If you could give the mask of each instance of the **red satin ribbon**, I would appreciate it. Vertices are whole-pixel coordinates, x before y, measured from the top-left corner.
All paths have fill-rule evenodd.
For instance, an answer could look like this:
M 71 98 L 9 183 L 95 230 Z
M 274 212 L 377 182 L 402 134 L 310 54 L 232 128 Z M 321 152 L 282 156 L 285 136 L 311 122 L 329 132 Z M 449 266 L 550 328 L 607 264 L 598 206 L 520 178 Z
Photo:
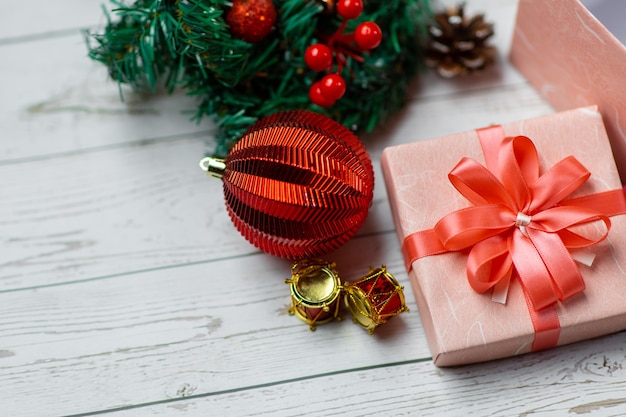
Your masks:
M 610 216 L 626 213 L 626 200 L 623 189 L 609 191 L 572 199 L 565 199 L 589 178 L 590 173 L 572 156 L 565 158 L 540 175 L 537 151 L 532 141 L 524 136 L 506 137 L 501 126 L 477 130 L 486 163 L 486 168 L 470 158 L 463 158 L 448 176 L 454 187 L 474 205 L 445 215 L 432 229 L 413 233 L 405 238 L 402 247 L 407 270 L 411 269 L 412 262 L 422 257 L 470 248 L 467 263 L 467 277 L 472 288 L 479 293 L 487 292 L 502 280 L 508 280 L 514 270 L 522 286 L 535 332 L 533 351 L 557 346 L 560 331 L 560 326 L 556 310 L 556 302 L 570 297 L 585 290 L 585 283 L 568 250 L 593 245 L 605 239 L 611 226 Z M 570 228 L 592 222 L 603 222 L 606 230 L 599 236 L 589 238 L 574 232 Z

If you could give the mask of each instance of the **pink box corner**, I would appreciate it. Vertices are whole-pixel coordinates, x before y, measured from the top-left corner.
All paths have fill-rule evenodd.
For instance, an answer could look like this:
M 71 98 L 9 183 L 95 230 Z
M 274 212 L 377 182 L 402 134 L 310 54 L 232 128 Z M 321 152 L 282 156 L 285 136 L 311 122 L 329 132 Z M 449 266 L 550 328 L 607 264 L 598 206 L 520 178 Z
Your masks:
M 626 71 L 626 47 L 605 27 L 600 23 L 579 0 L 546 1 L 542 0 L 519 0 L 510 56 L 511 61 L 545 99 L 558 111 L 594 104 L 598 105 L 603 117 L 621 178 L 626 182 L 626 100 L 624 75 Z
M 512 282 L 506 306 L 493 302 L 489 295 L 476 293 L 470 287 L 465 276 L 466 256 L 462 251 L 420 258 L 413 263 L 410 280 L 435 364 L 440 367 L 479 362 L 530 352 L 535 333 L 519 282 Z M 468 206 L 467 202 L 449 183 L 447 174 L 462 157 L 471 157 L 484 164 L 476 133 L 472 131 L 430 140 L 385 148 L 381 159 L 382 169 L 396 228 L 400 242 L 411 233 L 432 228 L 438 220 L 448 213 Z M 597 256 L 593 267 L 579 267 L 587 285 L 585 292 L 558 304 L 557 309 L 561 324 L 560 345 L 611 333 L 626 328 L 626 240 L 617 236 L 626 236 L 626 216 L 616 216 L 611 219 L 613 225 L 608 239 L 590 248 Z M 593 174 L 577 193 L 582 195 L 622 188 L 600 114 L 595 107 L 587 107 L 503 125 L 506 135 L 526 135 L 534 141 L 540 155 L 541 171 L 572 154 Z

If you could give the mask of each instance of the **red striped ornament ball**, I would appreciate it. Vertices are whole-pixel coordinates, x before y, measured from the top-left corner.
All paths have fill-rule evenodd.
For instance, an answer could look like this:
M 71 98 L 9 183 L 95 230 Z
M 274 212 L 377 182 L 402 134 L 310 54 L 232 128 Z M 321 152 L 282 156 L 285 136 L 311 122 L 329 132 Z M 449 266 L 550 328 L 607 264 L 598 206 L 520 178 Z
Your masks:
M 352 237 L 364 223 L 373 197 L 374 173 L 370 158 L 361 141 L 347 128 L 326 116 L 306 111 L 281 112 L 265 118 L 250 127 L 229 153 L 222 178 L 227 209 L 235 226 L 246 239 L 261 250 L 272 255 L 290 259 L 299 259 L 317 257 L 337 249 Z

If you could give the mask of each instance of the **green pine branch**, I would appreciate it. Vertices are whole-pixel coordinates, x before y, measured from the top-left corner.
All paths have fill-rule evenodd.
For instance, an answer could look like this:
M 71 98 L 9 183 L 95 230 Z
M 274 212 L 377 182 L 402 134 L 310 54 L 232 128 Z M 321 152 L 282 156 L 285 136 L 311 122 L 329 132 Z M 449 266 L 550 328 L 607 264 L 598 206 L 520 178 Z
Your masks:
M 214 145 L 216 152 L 225 154 L 230 146 L 258 119 L 282 110 L 306 109 L 325 114 L 357 131 L 370 131 L 385 121 L 404 104 L 409 83 L 421 66 L 423 37 L 431 13 L 428 0 L 366 0 L 363 15 L 348 24 L 347 32 L 351 32 L 362 21 L 375 21 L 383 31 L 383 41 L 379 47 L 363 55 L 364 63 L 348 58 L 341 74 L 347 81 L 347 94 L 330 108 L 321 108 L 311 103 L 308 97 L 309 86 L 324 75 L 308 69 L 304 61 L 304 52 L 308 46 L 335 31 L 341 23 L 341 18 L 335 14 L 326 14 L 321 3 L 315 0 L 274 0 L 278 15 L 274 30 L 261 42 L 252 44 L 233 37 L 224 16 L 231 4 L 225 0 L 136 0 L 131 3 L 113 0 L 112 17 L 107 13 L 107 24 L 102 33 L 88 35 L 89 57 L 106 65 L 112 78 L 139 91 L 155 91 L 160 84 L 171 90 L 179 87 L 198 99 L 198 107 L 194 119 L 199 120 L 206 116 L 215 118 L 220 129 Z

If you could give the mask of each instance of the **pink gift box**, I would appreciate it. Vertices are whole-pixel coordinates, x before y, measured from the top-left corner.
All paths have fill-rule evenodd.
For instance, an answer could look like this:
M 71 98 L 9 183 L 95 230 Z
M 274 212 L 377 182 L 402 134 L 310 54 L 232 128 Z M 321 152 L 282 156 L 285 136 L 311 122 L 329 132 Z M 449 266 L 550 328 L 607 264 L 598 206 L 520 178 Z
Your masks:
M 413 262 L 409 275 L 434 362 L 440 367 L 483 361 L 531 352 L 535 333 L 519 279 L 513 274 L 506 303 L 502 304 L 493 301 L 490 293 L 477 293 L 469 285 L 466 273 L 467 250 L 423 257 Z M 472 158 L 484 165 L 485 161 L 476 131 L 445 136 L 441 138 L 386 148 L 382 155 L 382 168 L 396 228 L 401 243 L 413 233 L 432 228 L 444 215 L 472 205 L 449 183 L 448 173 L 464 157 Z M 584 250 L 596 257 L 591 266 L 578 265 L 586 286 L 585 291 L 556 304 L 560 326 L 559 345 L 566 344 L 626 329 L 626 215 L 611 216 L 612 226 L 607 239 Z M 505 136 L 523 135 L 532 139 L 538 151 L 540 173 L 572 154 L 592 175 L 571 197 L 593 194 L 610 190 L 621 190 L 621 184 L 601 116 L 595 107 L 586 107 L 542 117 L 503 125 Z
M 626 95 L 624 91 L 626 71 L 626 49 L 616 36 L 623 36 L 626 5 L 623 1 L 607 0 L 561 0 L 557 1 L 535 0 L 519 0 L 517 15 L 510 56 L 511 61 L 550 104 L 558 111 L 589 105 L 597 105 L 604 119 L 621 177 L 626 181 Z M 611 32 L 592 12 L 609 24 L 615 19 L 616 25 L 610 25 Z

